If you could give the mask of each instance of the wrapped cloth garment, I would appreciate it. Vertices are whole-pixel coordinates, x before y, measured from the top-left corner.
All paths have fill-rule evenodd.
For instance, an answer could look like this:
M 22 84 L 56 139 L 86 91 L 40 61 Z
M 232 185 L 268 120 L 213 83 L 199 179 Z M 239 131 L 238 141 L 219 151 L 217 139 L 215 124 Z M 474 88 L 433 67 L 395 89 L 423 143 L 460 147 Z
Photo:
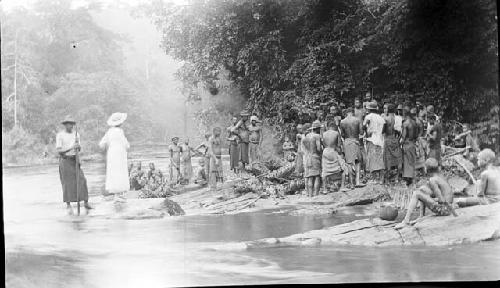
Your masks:
M 231 170 L 236 169 L 239 167 L 240 155 L 239 146 L 237 142 L 238 141 L 233 140 L 235 141 L 230 141 L 229 147 L 230 163 L 230 168 Z
M 383 147 L 378 145 L 373 144 L 371 141 L 367 141 L 366 148 L 367 146 L 367 150 L 366 169 L 367 171 L 372 172 L 382 170 L 385 168 L 384 163 L 384 157 L 383 159 L 384 154 Z
M 119 193 L 128 191 L 130 187 L 127 160 L 127 151 L 130 147 L 129 143 L 124 134 L 123 130 L 119 127 L 111 127 L 100 141 L 99 145 L 102 149 L 106 149 L 106 175 L 105 190 L 110 193 Z
M 328 176 L 337 174 L 346 170 L 346 165 L 343 159 L 342 158 L 334 148 L 326 148 L 323 150 L 322 159 L 322 163 L 321 176 L 324 177 L 328 177 Z
M 401 167 L 403 159 L 402 152 L 398 139 L 393 135 L 389 136 L 385 136 L 384 146 L 384 158 L 385 168 L 387 169 L 391 169 L 391 167 L 398 166 L 396 167 Z
M 319 176 L 321 175 L 321 158 L 319 155 L 315 154 L 308 153 L 304 153 L 304 178 Z
M 239 160 L 244 164 L 248 164 L 249 162 L 249 143 L 247 142 L 240 142 L 239 145 L 239 151 L 240 155 Z
M 300 174 L 304 172 L 304 156 L 302 151 L 298 151 L 296 156 L 295 159 L 295 172 L 296 174 Z
M 345 162 L 350 165 L 352 165 L 356 163 L 356 161 L 361 162 L 362 158 L 361 145 L 360 147 L 359 141 L 358 139 L 352 138 L 348 138 L 344 140 L 344 146 Z
M 408 140 L 403 143 L 403 177 L 406 178 L 411 178 L 415 177 L 416 170 L 415 166 L 417 157 L 416 146 L 414 142 Z
M 78 192 L 80 201 L 88 201 L 88 193 L 87 182 L 79 163 L 77 168 L 76 165 L 76 160 L 75 156 L 61 156 L 59 163 L 59 170 L 60 178 L 62 186 L 63 194 L 63 202 L 77 202 L 77 182 L 76 177 L 78 172 Z
M 423 137 L 419 137 L 416 142 L 416 158 L 415 167 L 416 169 L 420 169 L 425 167 L 426 153 L 426 146 L 427 144 Z
M 223 182 L 223 173 L 222 158 L 220 157 L 211 157 L 210 160 L 210 173 L 211 181 L 219 182 Z
M 254 143 L 250 142 L 249 145 L 249 156 L 250 164 L 252 165 L 260 162 L 260 144 L 258 143 Z

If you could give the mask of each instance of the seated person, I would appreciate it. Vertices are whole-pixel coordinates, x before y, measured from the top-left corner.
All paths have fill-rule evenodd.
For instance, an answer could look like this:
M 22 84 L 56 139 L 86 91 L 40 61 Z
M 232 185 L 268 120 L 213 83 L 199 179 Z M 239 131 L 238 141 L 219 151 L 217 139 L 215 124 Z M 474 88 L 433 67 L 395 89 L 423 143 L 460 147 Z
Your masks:
M 484 169 L 477 184 L 477 194 L 470 197 L 457 199 L 457 204 L 461 207 L 472 206 L 480 204 L 488 204 L 500 200 L 500 157 L 495 157 L 495 153 L 490 149 L 483 149 L 478 155 L 478 166 L 482 169 Z
M 134 164 L 133 168 L 130 173 L 130 186 L 131 190 L 139 190 L 143 188 L 146 184 L 147 183 L 147 179 L 143 170 L 142 169 L 142 164 L 140 161 L 135 165 Z
M 197 184 L 202 187 L 206 186 L 208 183 L 208 176 L 206 173 L 205 165 L 205 161 L 204 158 L 200 158 L 198 161 L 199 165 L 195 174 L 196 176 L 194 183 Z
M 453 191 L 447 180 L 439 171 L 439 166 L 437 160 L 433 158 L 426 159 L 426 164 L 427 172 L 432 175 L 427 184 L 414 191 L 409 204 L 405 217 L 402 222 L 394 227 L 398 229 L 402 228 L 410 224 L 410 218 L 412 213 L 417 206 L 417 205 L 420 200 L 420 217 L 425 216 L 425 208 L 428 207 L 437 216 L 447 216 L 454 213 L 452 206 L 453 200 Z
M 154 163 L 152 161 L 149 165 L 148 177 L 147 175 L 148 180 L 150 180 L 152 176 L 156 173 L 160 174 L 159 175 L 159 177 L 163 178 L 163 176 L 160 170 L 156 170 L 155 167 Z

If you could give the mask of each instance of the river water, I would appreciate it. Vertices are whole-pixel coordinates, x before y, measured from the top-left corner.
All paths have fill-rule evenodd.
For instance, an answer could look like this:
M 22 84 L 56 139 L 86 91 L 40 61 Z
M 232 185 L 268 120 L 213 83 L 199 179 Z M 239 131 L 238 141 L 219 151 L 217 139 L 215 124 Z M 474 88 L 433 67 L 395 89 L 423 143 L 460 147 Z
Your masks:
M 292 216 L 273 210 L 232 215 L 167 217 L 163 219 L 139 220 L 105 219 L 89 215 L 77 221 L 69 219 L 65 213 L 57 165 L 35 167 L 7 168 L 3 170 L 4 227 L 6 250 L 6 287 L 155 287 L 245 284 L 303 283 L 387 281 L 477 280 L 498 279 L 500 274 L 500 241 L 453 247 L 409 247 L 375 248 L 340 246 L 324 247 L 262 249 L 249 251 L 239 249 L 235 242 L 271 237 L 280 237 L 347 222 L 374 213 L 364 207 L 358 207 L 342 210 L 332 216 Z M 84 163 L 83 168 L 88 180 L 91 196 L 98 197 L 104 184 L 104 163 Z M 155 162 L 160 169 L 165 169 L 168 159 L 155 155 L 131 155 L 137 159 Z

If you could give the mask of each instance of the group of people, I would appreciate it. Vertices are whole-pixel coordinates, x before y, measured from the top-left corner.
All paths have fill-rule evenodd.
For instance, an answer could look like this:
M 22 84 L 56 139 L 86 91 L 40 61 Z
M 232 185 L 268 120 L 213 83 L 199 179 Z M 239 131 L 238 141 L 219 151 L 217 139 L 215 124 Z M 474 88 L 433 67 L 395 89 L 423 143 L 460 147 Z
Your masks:
M 286 138 L 283 147 L 285 159 L 290 160 L 295 158 L 296 172 L 305 178 L 307 194 L 311 196 L 318 195 L 321 189 L 326 193 L 331 181 L 336 182 L 336 188 L 345 189 L 364 185 L 361 180 L 361 175 L 369 176 L 371 183 L 388 183 L 391 175 L 396 174 L 396 181 L 404 180 L 408 184 L 415 183 L 415 179 L 419 170 L 426 174 L 425 161 L 430 158 L 435 159 L 441 167 L 441 145 L 443 134 L 440 118 L 435 112 L 432 105 L 425 107 L 418 101 L 415 106 L 391 103 L 385 103 L 381 108 L 368 91 L 363 102 L 359 99 L 355 99 L 353 108 L 340 109 L 346 105 L 334 103 L 325 117 L 321 110 L 316 115 L 316 121 L 297 125 L 295 143 Z M 479 153 L 479 148 L 474 142 L 467 125 L 466 131 L 458 136 L 457 141 L 463 139 L 465 153 Z M 347 177 L 349 181 L 345 184 Z

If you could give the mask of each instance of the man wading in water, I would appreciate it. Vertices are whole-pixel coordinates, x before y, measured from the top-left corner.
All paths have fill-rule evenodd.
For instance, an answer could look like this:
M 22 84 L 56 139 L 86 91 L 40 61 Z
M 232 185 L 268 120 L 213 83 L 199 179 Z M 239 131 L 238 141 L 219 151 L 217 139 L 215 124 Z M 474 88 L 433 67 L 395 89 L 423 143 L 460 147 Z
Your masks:
M 80 135 L 73 129 L 76 123 L 74 119 L 68 116 L 62 123 L 66 129 L 56 134 L 56 151 L 60 154 L 59 165 L 59 171 L 63 192 L 63 200 L 67 205 L 68 214 L 73 216 L 73 211 L 70 203 L 84 200 L 84 207 L 88 210 L 93 208 L 88 203 L 88 191 L 86 179 L 81 168 L 80 163 L 77 163 L 76 151 L 80 151 Z

